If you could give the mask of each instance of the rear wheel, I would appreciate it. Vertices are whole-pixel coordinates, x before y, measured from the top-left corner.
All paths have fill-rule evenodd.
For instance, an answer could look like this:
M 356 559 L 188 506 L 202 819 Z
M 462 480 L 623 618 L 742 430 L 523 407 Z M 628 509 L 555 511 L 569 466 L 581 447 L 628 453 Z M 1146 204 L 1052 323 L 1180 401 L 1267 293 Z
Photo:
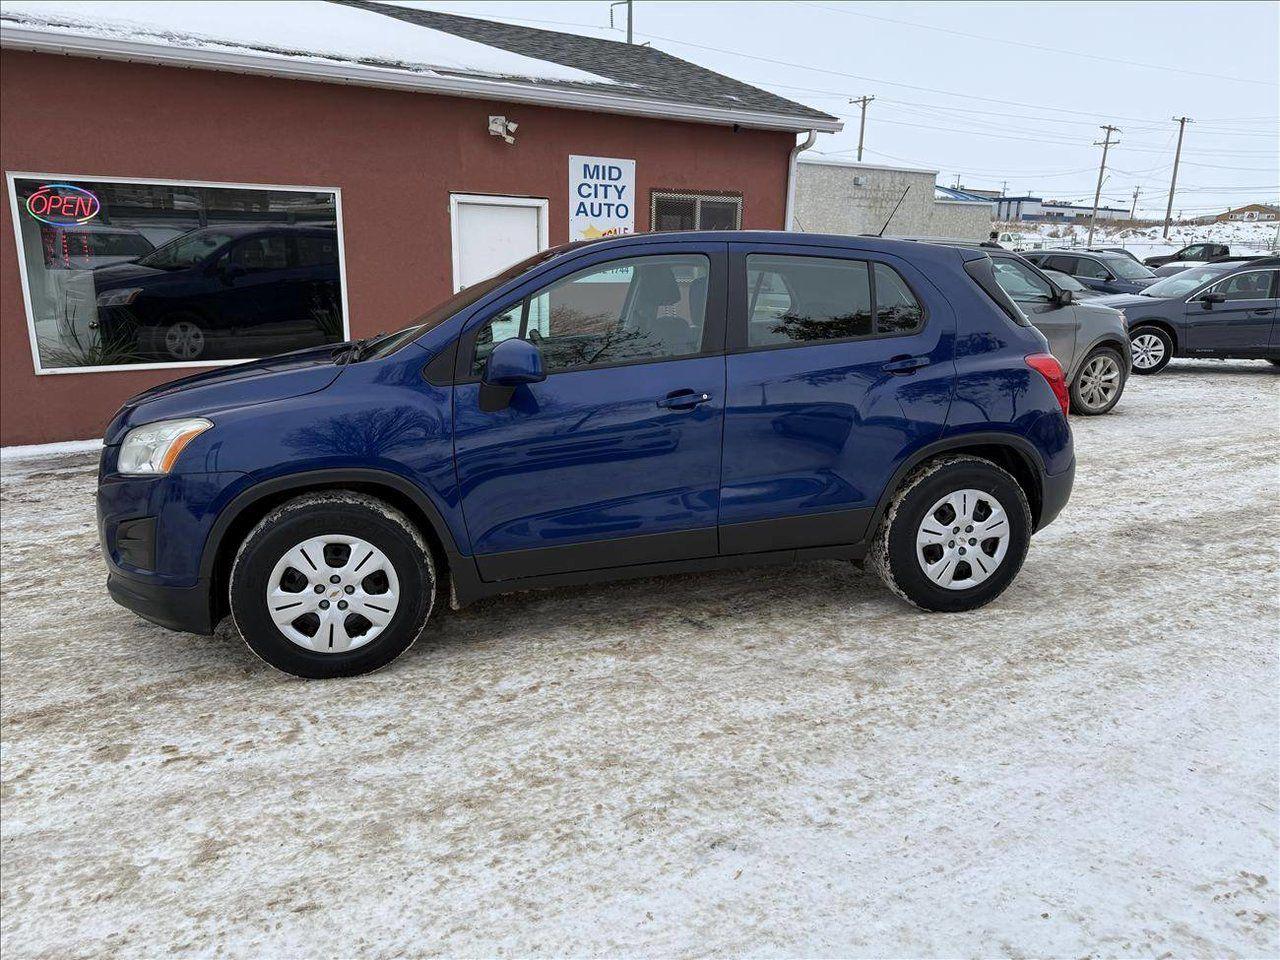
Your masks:
M 1155 374 L 1164 368 L 1172 358 L 1174 347 L 1172 337 L 1164 329 L 1154 326 L 1139 326 L 1130 332 L 1133 372 L 1142 375 Z
M 1031 537 L 1031 516 L 1025 493 L 1011 474 L 989 461 L 968 455 L 937 459 L 916 471 L 897 492 L 874 538 L 868 560 L 891 590 L 912 604 L 931 611 L 964 611 L 987 604 L 1005 590 L 1021 568 Z
M 1099 415 L 1109 412 L 1116 404 L 1122 395 L 1126 382 L 1126 375 L 1123 358 L 1116 350 L 1108 347 L 1100 347 L 1087 356 L 1070 388 L 1071 412 L 1084 415 Z
M 436 574 L 430 551 L 414 525 L 404 515 L 372 497 L 341 491 L 326 491 L 297 497 L 271 511 L 248 535 L 238 551 L 230 577 L 230 603 L 234 621 L 249 648 L 268 664 L 298 677 L 317 678 L 358 675 L 382 667 L 403 653 L 421 634 L 436 599 Z

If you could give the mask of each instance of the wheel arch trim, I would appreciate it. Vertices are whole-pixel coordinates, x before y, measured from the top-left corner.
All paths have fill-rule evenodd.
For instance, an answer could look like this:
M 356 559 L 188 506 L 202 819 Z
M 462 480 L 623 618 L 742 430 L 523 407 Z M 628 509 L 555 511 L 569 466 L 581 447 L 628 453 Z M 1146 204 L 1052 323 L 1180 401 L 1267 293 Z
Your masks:
M 874 533 L 906 478 L 920 465 L 941 455 L 969 453 L 981 458 L 983 449 L 1003 448 L 1019 458 L 1025 467 L 1034 489 L 1027 490 L 1033 523 L 1033 531 L 1040 529 L 1041 507 L 1043 502 L 1045 467 L 1041 455 L 1030 442 L 1016 435 L 998 432 L 971 432 L 945 437 L 922 447 L 905 459 L 894 472 L 880 497 L 868 527 L 869 533 Z M 1015 475 L 1014 479 L 1023 486 L 1025 478 Z
M 425 531 L 433 536 L 444 552 L 451 570 L 463 565 L 465 561 L 442 515 L 426 493 L 408 479 L 387 471 L 369 468 L 337 468 L 301 472 L 275 477 L 258 482 L 234 497 L 220 513 L 214 523 L 202 551 L 199 576 L 212 580 L 227 534 L 246 511 L 263 500 L 293 493 L 355 485 L 370 488 L 382 488 L 409 500 L 420 512 L 430 529 Z

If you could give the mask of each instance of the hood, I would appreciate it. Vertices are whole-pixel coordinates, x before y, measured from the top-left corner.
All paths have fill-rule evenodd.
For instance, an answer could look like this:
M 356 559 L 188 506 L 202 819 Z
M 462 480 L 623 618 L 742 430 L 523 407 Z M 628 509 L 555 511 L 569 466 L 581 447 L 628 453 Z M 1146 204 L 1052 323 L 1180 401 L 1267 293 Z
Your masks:
M 334 362 L 336 343 L 204 372 L 162 384 L 145 391 L 127 400 L 109 424 L 104 436 L 104 445 L 119 443 L 125 432 L 135 426 L 154 421 L 193 416 L 215 417 L 219 411 L 287 399 L 324 390 L 340 376 L 345 367 Z
M 1160 298 L 1148 297 L 1137 294 L 1109 294 L 1090 299 L 1087 304 L 1091 306 L 1104 306 L 1116 309 L 1122 309 L 1128 306 L 1158 302 Z
M 145 283 L 163 277 L 171 275 L 171 272 L 130 262 L 122 262 L 99 267 L 93 270 L 93 279 L 96 290 L 100 292 L 104 290 L 114 289 L 141 282 Z

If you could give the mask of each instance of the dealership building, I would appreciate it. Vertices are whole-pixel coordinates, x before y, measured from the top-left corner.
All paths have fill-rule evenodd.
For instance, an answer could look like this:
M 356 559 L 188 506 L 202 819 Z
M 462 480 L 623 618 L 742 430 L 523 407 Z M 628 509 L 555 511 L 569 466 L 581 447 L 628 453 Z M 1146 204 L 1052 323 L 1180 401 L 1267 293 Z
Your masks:
M 818 133 L 839 130 L 838 119 L 644 46 L 369 2 L 263 3 L 247 18 L 215 3 L 84 4 L 7 0 L 0 10 L 0 121 L 6 194 L 0 238 L 0 444 L 24 444 L 97 437 L 120 403 L 142 390 L 213 366 L 395 329 L 457 290 L 546 247 L 574 240 L 649 230 L 784 228 L 793 219 L 796 155 Z

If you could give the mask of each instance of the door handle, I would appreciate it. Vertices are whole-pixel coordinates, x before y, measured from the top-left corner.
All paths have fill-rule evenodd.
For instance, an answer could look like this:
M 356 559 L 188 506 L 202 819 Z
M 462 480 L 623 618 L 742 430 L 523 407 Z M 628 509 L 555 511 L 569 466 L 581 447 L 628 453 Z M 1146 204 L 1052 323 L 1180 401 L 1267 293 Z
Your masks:
M 1272 311 L 1266 308 L 1256 308 L 1251 311 L 1255 316 L 1265 316 L 1269 315 Z
M 907 375 L 922 367 L 929 365 L 931 361 L 928 356 L 916 356 L 902 355 L 893 358 L 882 366 L 883 371 L 899 375 Z
M 708 402 L 712 399 L 710 394 L 689 389 L 684 389 L 671 392 L 665 397 L 656 402 L 657 407 L 666 409 L 681 410 L 692 409 L 700 404 Z

